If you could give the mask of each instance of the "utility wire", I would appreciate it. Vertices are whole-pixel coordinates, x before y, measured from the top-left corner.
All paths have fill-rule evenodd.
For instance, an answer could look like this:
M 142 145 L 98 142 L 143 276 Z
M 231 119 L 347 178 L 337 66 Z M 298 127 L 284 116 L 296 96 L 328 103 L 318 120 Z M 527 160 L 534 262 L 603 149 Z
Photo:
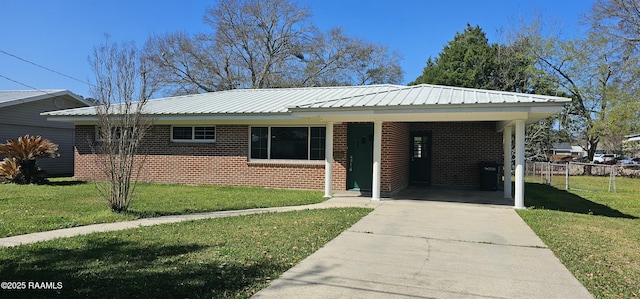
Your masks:
M 10 81 L 26 87 L 30 88 L 34 90 L 39 91 L 45 94 L 52 95 L 53 93 L 53 92 L 40 89 L 29 85 L 16 80 L 12 79 L 1 74 L 0 73 L 0 77 Z M 59 97 L 57 94 L 54 98 L 54 99 Z
M 90 83 L 70 76 L 57 71 L 52 69 L 33 62 L 15 55 L 7 52 L 0 49 L 0 53 L 10 56 L 33 65 L 44 69 L 57 74 L 65 77 L 82 83 L 90 86 L 94 86 L 94 85 Z M 10 80 L 25 86 L 29 86 L 24 84 L 23 84 L 3 76 L 3 78 Z
M 49 92 L 42 90 L 24 83 L 18 81 L 5 76 L 1 74 L 0 73 L 0 77 L 18 84 L 29 88 L 35 90 L 42 92 L 46 94 L 49 94 Z

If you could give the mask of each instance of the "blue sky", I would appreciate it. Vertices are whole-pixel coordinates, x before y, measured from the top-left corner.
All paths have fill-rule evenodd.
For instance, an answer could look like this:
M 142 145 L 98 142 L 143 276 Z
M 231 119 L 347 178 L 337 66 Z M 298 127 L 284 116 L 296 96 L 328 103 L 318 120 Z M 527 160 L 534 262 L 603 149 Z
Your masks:
M 150 35 L 176 31 L 201 32 L 210 30 L 202 21 L 205 8 L 214 4 L 214 0 L 118 0 L 100 1 L 78 0 L 3 0 L 0 4 L 0 50 L 10 53 L 78 79 L 91 80 L 91 72 L 87 60 L 94 47 L 104 42 L 106 32 L 113 41 L 133 41 L 141 47 Z M 342 27 L 349 35 L 384 44 L 397 51 L 403 56 L 402 66 L 405 72 L 404 83 L 408 83 L 420 75 L 428 57 L 437 55 L 456 32 L 461 32 L 467 24 L 478 25 L 486 32 L 490 42 L 504 42 L 504 32 L 515 26 L 520 19 L 529 19 L 534 14 L 539 14 L 546 20 L 553 20 L 566 36 L 574 36 L 581 33 L 579 23 L 583 14 L 587 13 L 593 0 L 503 0 L 465 1 L 400 0 L 396 1 L 364 0 L 295 0 L 311 9 L 313 22 L 323 31 L 336 27 Z M 68 89 L 84 97 L 89 97 L 89 87 L 85 84 L 47 71 L 0 52 L 0 75 L 39 89 Z M 0 77 L 0 90 L 29 88 Z

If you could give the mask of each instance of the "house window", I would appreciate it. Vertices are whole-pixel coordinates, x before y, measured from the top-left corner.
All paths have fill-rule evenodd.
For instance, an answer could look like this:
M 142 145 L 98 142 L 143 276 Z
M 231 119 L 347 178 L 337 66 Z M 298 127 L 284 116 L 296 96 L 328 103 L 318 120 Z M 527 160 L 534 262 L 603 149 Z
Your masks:
M 274 159 L 297 160 L 325 160 L 325 151 L 326 127 L 252 127 L 250 141 L 251 147 L 250 154 L 252 159 Z
M 325 160 L 326 131 L 327 130 L 323 127 L 310 127 L 311 132 L 310 139 L 310 160 Z
M 422 158 L 423 146 L 422 136 L 414 136 L 413 139 L 413 158 Z
M 251 158 L 258 159 L 268 159 L 268 137 L 269 135 L 267 127 L 252 127 L 251 130 Z
M 215 126 L 173 126 L 171 129 L 171 142 L 215 142 Z

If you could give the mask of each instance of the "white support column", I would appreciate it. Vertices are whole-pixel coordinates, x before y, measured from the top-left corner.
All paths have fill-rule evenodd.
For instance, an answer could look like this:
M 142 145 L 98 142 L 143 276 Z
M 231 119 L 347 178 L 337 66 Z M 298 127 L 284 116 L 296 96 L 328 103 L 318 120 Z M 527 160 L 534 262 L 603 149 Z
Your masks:
M 511 200 L 513 199 L 512 194 L 512 181 L 511 177 L 512 169 L 511 165 L 512 153 L 511 149 L 512 147 L 512 127 L 508 126 L 503 129 L 503 144 L 504 158 L 503 162 L 504 184 L 503 188 L 504 192 L 504 198 Z
M 381 179 L 381 157 L 382 125 L 382 121 L 374 121 L 374 133 L 373 156 L 373 174 L 372 185 L 372 200 L 380 200 L 380 191 Z
M 332 186 L 333 178 L 332 173 L 333 169 L 332 165 L 333 159 L 333 133 L 334 123 L 329 121 L 326 126 L 325 154 L 325 191 L 324 198 L 332 198 Z
M 524 120 L 517 120 L 515 127 L 515 140 L 516 144 L 515 149 L 516 150 L 515 157 L 515 162 L 516 166 L 515 171 L 515 199 L 514 208 L 519 209 L 525 209 L 524 202 L 524 162 L 525 140 L 525 125 Z

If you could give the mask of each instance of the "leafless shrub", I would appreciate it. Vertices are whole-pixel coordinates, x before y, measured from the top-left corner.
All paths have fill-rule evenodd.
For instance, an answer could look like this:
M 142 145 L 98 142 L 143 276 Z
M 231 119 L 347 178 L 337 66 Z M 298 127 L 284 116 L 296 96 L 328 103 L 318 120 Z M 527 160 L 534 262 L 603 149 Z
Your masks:
M 94 72 L 96 81 L 91 91 L 92 95 L 99 104 L 95 109 L 98 123 L 97 130 L 97 139 L 93 149 L 98 166 L 107 178 L 107 184 L 95 184 L 99 191 L 107 199 L 112 210 L 118 212 L 126 211 L 132 201 L 138 176 L 144 163 L 136 163 L 135 157 L 138 153 L 139 146 L 145 134 L 152 124 L 152 120 L 144 112 L 144 108 L 153 93 L 153 89 L 149 83 L 147 66 L 135 47 L 132 43 L 117 44 L 108 42 L 103 45 L 94 49 L 93 56 L 89 59 Z

